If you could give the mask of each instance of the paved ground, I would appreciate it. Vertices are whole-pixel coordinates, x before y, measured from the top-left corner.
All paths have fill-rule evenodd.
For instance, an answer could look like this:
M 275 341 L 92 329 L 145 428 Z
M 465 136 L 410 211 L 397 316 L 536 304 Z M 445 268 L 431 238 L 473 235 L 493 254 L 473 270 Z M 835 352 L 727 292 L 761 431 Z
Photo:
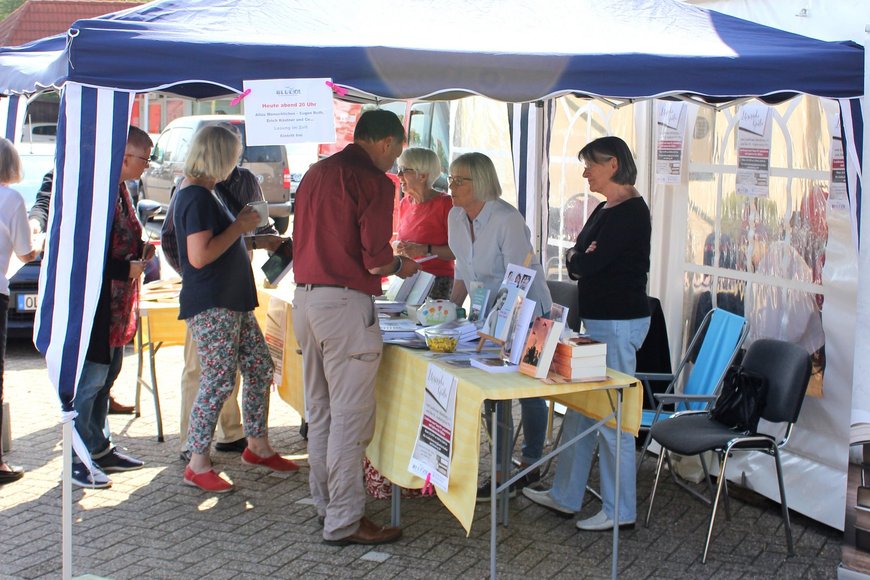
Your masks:
M 178 378 L 181 367 L 181 347 L 171 347 L 158 353 L 166 443 L 156 443 L 153 406 L 143 398 L 143 417 L 110 416 L 117 443 L 148 463 L 142 471 L 113 475 L 114 486 L 107 490 L 74 491 L 74 576 L 89 574 L 114 578 L 316 578 L 320 577 L 483 578 L 489 575 L 489 506 L 480 506 L 470 538 L 437 499 L 415 499 L 403 501 L 402 522 L 405 536 L 398 543 L 374 549 L 360 546 L 332 547 L 322 544 L 316 515 L 308 496 L 307 469 L 285 477 L 242 466 L 237 455 L 215 453 L 215 464 L 237 484 L 236 492 L 217 497 L 181 484 L 183 465 L 178 458 Z M 797 554 L 788 559 L 778 505 L 744 492 L 732 501 L 732 522 L 721 518 L 707 564 L 700 564 L 707 510 L 668 481 L 661 485 L 652 526 L 622 533 L 619 567 L 622 578 L 835 578 L 842 534 L 795 513 L 792 518 Z M 6 399 L 12 406 L 13 451 L 6 458 L 27 468 L 26 479 L 0 488 L 0 579 L 58 578 L 61 572 L 60 431 L 57 400 L 48 381 L 42 359 L 27 342 L 12 342 L 8 346 L 5 382 Z M 499 576 L 506 578 L 602 578 L 610 575 L 611 535 L 577 532 L 571 520 L 561 520 L 522 498 L 511 501 L 511 527 L 499 531 Z M 298 433 L 299 417 L 275 395 L 270 416 L 271 436 L 277 449 L 287 455 L 305 457 L 305 443 Z M 116 390 L 118 400 L 132 401 L 137 361 L 130 350 Z M 639 477 L 639 512 L 646 509 L 654 462 L 646 461 Z M 367 515 L 385 524 L 389 517 L 389 501 L 370 500 Z M 584 517 L 600 509 L 594 502 L 584 507 Z

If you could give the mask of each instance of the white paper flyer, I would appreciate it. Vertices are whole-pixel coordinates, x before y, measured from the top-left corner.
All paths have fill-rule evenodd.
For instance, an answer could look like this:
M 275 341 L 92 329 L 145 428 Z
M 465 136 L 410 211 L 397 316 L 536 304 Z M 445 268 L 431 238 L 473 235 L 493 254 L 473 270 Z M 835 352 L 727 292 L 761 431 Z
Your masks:
M 655 175 L 656 183 L 665 184 L 677 184 L 681 182 L 683 165 L 682 160 L 687 112 L 686 103 L 678 102 L 657 102 L 657 131 Z
M 770 108 L 762 104 L 751 104 L 741 107 L 737 136 L 738 167 L 736 177 L 736 192 L 740 195 L 755 197 L 766 197 L 769 193 L 771 130 Z
M 426 480 L 443 491 L 448 491 L 453 440 L 455 400 L 458 379 L 431 362 L 428 367 L 422 413 L 417 438 L 408 470 L 412 473 Z
M 246 125 L 246 144 L 251 145 L 280 145 L 294 143 L 333 143 L 336 139 L 333 105 L 333 91 L 327 84 L 328 78 L 311 79 L 291 79 L 245 80 L 243 86 L 246 92 L 250 91 L 243 100 Z

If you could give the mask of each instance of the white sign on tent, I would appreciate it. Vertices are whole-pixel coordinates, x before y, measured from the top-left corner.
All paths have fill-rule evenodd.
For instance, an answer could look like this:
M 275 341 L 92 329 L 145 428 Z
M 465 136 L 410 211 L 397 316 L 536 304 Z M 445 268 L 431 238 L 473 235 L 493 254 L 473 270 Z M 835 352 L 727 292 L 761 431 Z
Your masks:
M 250 145 L 280 145 L 294 143 L 330 143 L 336 141 L 333 108 L 333 96 L 329 78 L 310 79 L 291 79 L 245 80 L 243 93 L 246 127 L 246 142 Z

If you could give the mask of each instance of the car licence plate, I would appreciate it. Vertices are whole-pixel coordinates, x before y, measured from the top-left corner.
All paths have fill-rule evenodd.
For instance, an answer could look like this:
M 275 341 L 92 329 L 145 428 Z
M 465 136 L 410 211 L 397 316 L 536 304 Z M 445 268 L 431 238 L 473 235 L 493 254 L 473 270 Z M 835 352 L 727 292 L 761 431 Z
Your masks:
M 38 298 L 38 294 L 17 294 L 17 310 L 26 312 L 35 311 L 37 306 Z

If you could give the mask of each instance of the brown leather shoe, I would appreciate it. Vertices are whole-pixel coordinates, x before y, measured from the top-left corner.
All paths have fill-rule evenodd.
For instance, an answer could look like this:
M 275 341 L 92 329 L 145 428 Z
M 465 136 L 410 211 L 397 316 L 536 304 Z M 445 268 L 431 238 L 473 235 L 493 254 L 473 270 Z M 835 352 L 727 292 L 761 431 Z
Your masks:
M 133 406 L 124 405 L 115 401 L 110 395 L 109 402 L 109 414 L 133 414 L 135 409 Z
M 351 544 L 358 544 L 371 545 L 391 543 L 400 539 L 402 535 L 402 530 L 396 527 L 378 526 L 365 517 L 360 520 L 359 527 L 357 531 L 349 536 L 336 540 L 324 540 L 324 543 L 337 546 L 343 546 Z

